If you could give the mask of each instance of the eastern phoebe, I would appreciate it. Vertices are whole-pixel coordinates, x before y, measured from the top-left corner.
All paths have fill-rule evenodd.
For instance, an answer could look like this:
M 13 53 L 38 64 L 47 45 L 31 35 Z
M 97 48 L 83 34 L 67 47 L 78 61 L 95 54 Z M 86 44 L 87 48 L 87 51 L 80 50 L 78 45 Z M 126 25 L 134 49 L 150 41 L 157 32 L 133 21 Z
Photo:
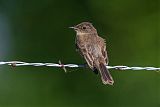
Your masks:
M 77 49 L 84 58 L 86 61 L 89 67 L 96 73 L 98 73 L 98 70 L 101 76 L 101 79 L 104 85 L 105 84 L 113 85 L 114 81 L 110 73 L 106 67 L 107 64 L 108 66 L 108 60 L 106 48 L 105 40 L 102 38 L 98 36 L 97 31 L 94 27 L 90 22 L 83 22 L 73 27 L 69 27 L 72 28 L 76 31 L 76 41 L 75 39 Z

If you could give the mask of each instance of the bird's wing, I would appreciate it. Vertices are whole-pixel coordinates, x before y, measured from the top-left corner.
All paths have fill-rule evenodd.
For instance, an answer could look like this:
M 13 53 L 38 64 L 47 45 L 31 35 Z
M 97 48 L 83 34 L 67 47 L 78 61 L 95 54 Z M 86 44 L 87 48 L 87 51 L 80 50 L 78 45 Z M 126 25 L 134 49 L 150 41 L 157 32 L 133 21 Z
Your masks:
M 102 45 L 102 49 L 101 49 L 103 57 L 105 58 L 106 62 L 110 61 L 108 59 L 106 48 L 105 44 L 103 47 Z
M 104 39 L 100 37 L 99 37 L 101 44 L 100 42 L 101 46 L 101 51 L 103 56 L 107 63 L 108 65 L 108 60 L 109 62 L 106 49 L 106 44 Z

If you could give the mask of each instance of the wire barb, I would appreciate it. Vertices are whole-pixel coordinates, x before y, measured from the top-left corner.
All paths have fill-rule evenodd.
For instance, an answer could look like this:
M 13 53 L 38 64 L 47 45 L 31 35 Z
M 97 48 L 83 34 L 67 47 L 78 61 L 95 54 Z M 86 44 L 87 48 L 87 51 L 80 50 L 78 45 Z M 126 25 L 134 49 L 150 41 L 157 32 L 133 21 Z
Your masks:
M 5 61 L 7 62 L 0 61 L 0 65 L 7 65 L 15 67 L 20 66 L 36 66 L 36 67 L 40 66 L 55 67 L 59 67 L 63 68 L 66 73 L 66 69 L 67 67 L 70 68 L 83 68 L 87 66 L 80 64 L 82 65 L 78 64 L 63 64 L 59 61 L 58 65 L 57 63 L 31 63 L 19 61 Z M 143 70 L 156 71 L 160 71 L 160 68 L 154 67 L 135 67 L 121 66 L 105 66 L 109 69 L 113 69 L 124 70 Z
M 64 63 L 63 65 L 59 59 L 59 63 L 64 71 L 65 71 L 66 74 L 67 72 L 67 71 L 64 65 Z

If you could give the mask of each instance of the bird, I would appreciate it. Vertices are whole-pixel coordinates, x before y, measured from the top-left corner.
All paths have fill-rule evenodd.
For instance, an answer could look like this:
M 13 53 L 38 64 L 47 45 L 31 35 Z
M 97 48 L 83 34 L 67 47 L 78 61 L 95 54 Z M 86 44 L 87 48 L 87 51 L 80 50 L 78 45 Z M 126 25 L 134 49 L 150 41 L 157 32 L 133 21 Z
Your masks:
M 106 66 L 107 66 L 109 61 L 108 58 L 106 48 L 106 43 L 105 39 L 104 39 L 98 35 L 96 28 L 94 27 L 92 23 L 88 22 L 83 22 L 81 23 L 69 28 L 75 29 L 74 30 L 76 33 L 76 40 L 75 38 L 76 49 L 85 60 L 90 69 L 97 74 L 100 73 L 102 83 L 106 85 L 106 84 L 111 85 L 113 85 L 114 81 L 109 71 Z

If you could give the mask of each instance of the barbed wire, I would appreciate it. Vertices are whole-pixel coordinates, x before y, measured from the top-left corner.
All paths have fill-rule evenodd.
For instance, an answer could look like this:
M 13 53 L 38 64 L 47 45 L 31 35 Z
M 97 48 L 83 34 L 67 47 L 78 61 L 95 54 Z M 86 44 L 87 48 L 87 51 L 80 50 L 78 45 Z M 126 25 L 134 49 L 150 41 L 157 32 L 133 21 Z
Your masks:
M 40 66 L 55 67 L 60 67 L 64 69 L 66 71 L 65 67 L 66 68 L 80 68 L 87 67 L 84 63 L 83 65 L 81 64 L 62 64 L 59 60 L 59 63 L 31 63 L 19 61 L 5 61 L 7 62 L 3 61 L 0 61 L 0 66 L 3 65 L 7 65 L 15 67 L 18 66 L 33 66 L 37 67 Z M 135 67 L 121 66 L 105 66 L 109 69 L 113 69 L 124 70 L 143 70 L 156 71 L 160 71 L 160 68 L 154 67 Z

